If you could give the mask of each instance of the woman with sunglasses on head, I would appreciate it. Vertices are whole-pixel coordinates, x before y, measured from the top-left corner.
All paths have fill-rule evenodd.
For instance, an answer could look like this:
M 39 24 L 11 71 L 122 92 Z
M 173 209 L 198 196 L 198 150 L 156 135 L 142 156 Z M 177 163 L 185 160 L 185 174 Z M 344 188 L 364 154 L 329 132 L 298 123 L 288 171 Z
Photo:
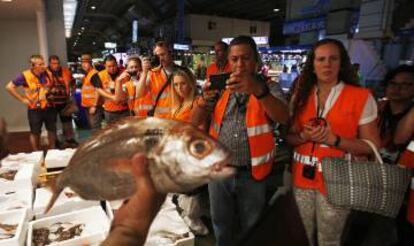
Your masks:
M 316 232 L 318 245 L 340 245 L 341 235 L 350 210 L 337 208 L 328 203 L 326 197 L 326 190 L 321 169 L 321 162 L 324 157 L 343 157 L 347 152 L 354 155 L 371 154 L 372 150 L 362 139 L 370 140 L 374 145 L 379 146 L 379 137 L 376 123 L 377 113 L 377 108 L 375 100 L 367 89 L 359 87 L 357 76 L 353 71 L 350 59 L 344 46 L 340 41 L 332 39 L 325 39 L 316 43 L 310 52 L 302 73 L 299 78 L 291 99 L 291 122 L 287 140 L 294 148 L 293 164 L 292 169 L 293 178 L 294 194 L 310 245 L 315 245 L 314 231 Z
M 192 111 L 196 96 L 196 79 L 194 74 L 186 67 L 179 67 L 174 73 L 172 79 L 171 104 L 171 112 L 169 118 L 172 119 L 190 123 L 192 118 Z M 197 193 L 198 194 L 190 195 L 180 194 L 178 197 L 178 204 L 183 210 L 181 214 L 185 222 L 196 235 L 207 235 L 209 231 L 200 218 L 202 210 L 200 200 L 202 195 Z

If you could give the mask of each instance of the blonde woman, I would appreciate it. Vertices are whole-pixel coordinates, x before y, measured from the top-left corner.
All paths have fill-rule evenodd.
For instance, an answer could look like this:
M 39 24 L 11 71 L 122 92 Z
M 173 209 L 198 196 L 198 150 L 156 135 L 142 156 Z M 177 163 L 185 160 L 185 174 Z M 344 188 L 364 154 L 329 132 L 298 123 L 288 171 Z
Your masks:
M 196 82 L 194 74 L 187 68 L 182 67 L 177 70 L 173 75 L 172 83 L 173 87 L 171 94 L 171 114 L 169 118 L 186 122 L 191 122 L 191 112 L 196 94 Z
M 196 96 L 196 80 L 194 74 L 187 68 L 181 67 L 174 72 L 172 80 L 171 103 L 171 113 L 169 118 L 186 122 L 191 122 L 191 113 Z M 209 231 L 200 218 L 202 209 L 200 205 L 200 195 L 196 194 L 188 196 L 183 194 L 178 196 L 178 204 L 181 209 L 183 209 L 181 215 L 186 223 L 196 235 L 207 235 Z

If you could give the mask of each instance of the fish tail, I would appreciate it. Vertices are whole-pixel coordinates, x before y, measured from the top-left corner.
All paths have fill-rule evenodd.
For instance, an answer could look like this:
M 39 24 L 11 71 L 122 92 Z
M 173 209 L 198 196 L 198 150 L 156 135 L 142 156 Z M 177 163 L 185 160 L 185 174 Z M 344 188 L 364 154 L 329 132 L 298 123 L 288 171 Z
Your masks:
M 52 196 L 48 203 L 48 204 L 44 212 L 44 214 L 48 213 L 49 211 L 53 206 L 60 194 L 63 190 L 63 188 L 58 185 L 58 181 L 57 181 L 59 178 L 56 179 L 51 181 L 50 187 L 52 191 Z

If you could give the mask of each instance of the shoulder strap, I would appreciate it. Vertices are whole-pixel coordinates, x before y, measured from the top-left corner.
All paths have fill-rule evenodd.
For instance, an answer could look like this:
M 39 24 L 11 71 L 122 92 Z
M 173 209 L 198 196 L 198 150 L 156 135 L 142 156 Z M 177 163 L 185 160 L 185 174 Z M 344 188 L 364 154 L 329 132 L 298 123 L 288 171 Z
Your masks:
M 150 116 L 154 116 L 156 107 L 157 107 L 158 102 L 162 94 L 166 88 L 171 82 L 173 75 L 172 73 L 170 76 L 168 76 L 166 83 L 163 85 L 161 89 L 157 95 L 153 108 L 149 111 L 148 111 L 147 115 Z

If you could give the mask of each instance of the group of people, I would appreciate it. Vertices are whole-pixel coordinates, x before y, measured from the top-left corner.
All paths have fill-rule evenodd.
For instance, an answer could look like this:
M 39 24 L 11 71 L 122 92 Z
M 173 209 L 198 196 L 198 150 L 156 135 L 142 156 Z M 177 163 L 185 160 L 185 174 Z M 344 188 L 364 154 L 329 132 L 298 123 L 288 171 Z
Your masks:
M 71 102 L 71 98 L 74 93 L 75 86 L 73 77 L 68 68 L 61 66 L 59 57 L 55 55 L 49 57 L 49 64 L 47 68 L 43 57 L 39 55 L 32 55 L 29 60 L 30 64 L 30 69 L 25 70 L 13 80 L 9 82 L 6 86 L 7 91 L 15 98 L 28 107 L 27 115 L 30 128 L 30 142 L 33 150 L 41 150 L 41 138 L 40 140 L 42 125 L 44 124 L 47 131 L 48 143 L 48 148 L 54 148 L 60 143 L 57 139 L 56 125 L 57 121 L 58 114 L 61 120 L 64 139 L 62 146 L 71 147 L 76 147 L 78 144 L 75 139 L 72 123 L 72 116 L 64 113 Z M 17 87 L 24 87 L 24 96 L 18 92 Z
M 389 157 L 391 163 L 414 168 L 414 144 L 413 140 L 414 122 L 413 98 L 414 94 L 414 67 L 406 65 L 400 66 L 385 77 L 384 83 L 386 100 L 378 103 L 369 90 L 360 86 L 346 49 L 341 42 L 333 39 L 325 39 L 316 43 L 309 53 L 308 58 L 291 92 L 291 99 L 287 100 L 279 85 L 260 73 L 260 57 L 254 40 L 248 36 L 239 36 L 231 41 L 230 45 L 218 41 L 214 46 L 216 61 L 207 67 L 206 80 L 201 93 L 197 92 L 195 77 L 190 69 L 175 65 L 169 45 L 162 41 L 155 44 L 154 53 L 160 60 L 159 67 L 151 67 L 150 59 L 129 58 L 124 71 L 118 70 L 115 57 L 109 56 L 105 59 L 105 70 L 98 72 L 93 68 L 90 55 L 82 55 L 81 62 L 85 74 L 82 87 L 82 106 L 87 109 L 89 123 L 92 129 L 98 129 L 104 116 L 109 123 L 126 116 L 167 118 L 190 123 L 204 130 L 234 152 L 234 158 L 231 164 L 238 170 L 235 176 L 208 184 L 210 214 L 217 245 L 233 245 L 256 224 L 267 204 L 266 186 L 275 158 L 278 153 L 273 133 L 276 125 L 282 124 L 289 128 L 285 140 L 293 147 L 292 162 L 293 192 L 309 245 L 340 245 L 350 210 L 336 207 L 327 201 L 321 164 L 324 157 L 343 157 L 347 152 L 355 156 L 369 156 L 373 152 L 366 139 Z M 137 164 L 135 174 L 140 185 L 136 194 L 117 214 L 111 233 L 105 244 L 114 245 L 120 241 L 134 245 L 142 244 L 151 222 L 164 196 L 156 192 L 147 176 L 145 156 L 139 155 L 132 158 Z M 31 59 L 32 67 L 6 86 L 12 95 L 29 107 L 28 114 L 32 134 L 31 141 L 33 146 L 38 146 L 39 123 L 44 121 L 52 144 L 55 137 L 55 128 L 53 124 L 58 107 L 50 107 L 47 95 L 48 90 L 55 81 L 45 71 L 42 57 L 36 56 Z M 399 240 L 411 240 L 414 229 L 414 194 L 409 203 L 405 205 L 409 220 L 401 219 L 405 233 L 399 234 Z M 230 73 L 224 90 L 212 90 L 210 76 L 219 73 Z M 26 90 L 26 96 L 19 95 L 14 89 L 22 85 Z M 196 197 L 190 196 L 182 199 L 194 199 L 199 203 Z M 197 217 L 188 219 L 194 222 Z

